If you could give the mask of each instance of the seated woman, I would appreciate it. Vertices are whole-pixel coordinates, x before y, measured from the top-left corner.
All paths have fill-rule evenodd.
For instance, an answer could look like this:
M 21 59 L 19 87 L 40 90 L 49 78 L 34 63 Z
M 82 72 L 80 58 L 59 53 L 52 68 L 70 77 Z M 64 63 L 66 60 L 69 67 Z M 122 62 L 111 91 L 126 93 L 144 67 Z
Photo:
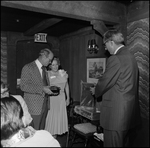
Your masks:
M 23 110 L 18 100 L 13 97 L 14 96 L 8 96 L 10 97 L 5 97 L 1 99 L 1 141 L 1 145 L 4 147 L 60 147 L 60 145 L 58 142 L 48 131 L 42 130 L 37 131 L 32 128 L 33 129 L 27 128 L 25 127 L 22 119 L 23 115 Z
M 10 95 L 14 97 L 14 98 L 18 100 L 22 107 L 23 111 L 23 118 L 22 119 L 25 127 L 26 126 L 31 125 L 32 120 L 33 120 L 28 110 L 27 104 L 26 103 L 22 97 L 23 96 L 17 95 L 12 95 L 9 93 L 9 90 L 8 85 L 3 82 L 1 82 L 1 98 L 7 97 L 11 96 Z

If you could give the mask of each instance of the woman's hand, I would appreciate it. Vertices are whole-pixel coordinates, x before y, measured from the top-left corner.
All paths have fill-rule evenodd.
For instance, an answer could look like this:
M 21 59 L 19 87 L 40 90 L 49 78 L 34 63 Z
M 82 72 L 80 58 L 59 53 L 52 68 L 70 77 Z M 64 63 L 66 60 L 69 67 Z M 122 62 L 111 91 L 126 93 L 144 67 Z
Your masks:
M 69 99 L 67 99 L 66 101 L 66 105 L 67 107 L 70 103 Z
M 9 92 L 8 88 L 1 88 L 1 98 L 8 97 L 9 96 Z

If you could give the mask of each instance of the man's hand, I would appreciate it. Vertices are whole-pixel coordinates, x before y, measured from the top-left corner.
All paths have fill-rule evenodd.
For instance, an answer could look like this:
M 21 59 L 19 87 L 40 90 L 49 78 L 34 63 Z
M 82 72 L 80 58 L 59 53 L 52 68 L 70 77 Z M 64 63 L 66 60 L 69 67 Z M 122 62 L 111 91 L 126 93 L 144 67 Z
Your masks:
M 94 95 L 95 95 L 95 85 L 94 87 L 90 87 L 91 94 Z
M 48 94 L 49 95 L 53 94 L 53 92 L 51 91 L 49 86 L 44 86 L 43 89 L 44 93 Z

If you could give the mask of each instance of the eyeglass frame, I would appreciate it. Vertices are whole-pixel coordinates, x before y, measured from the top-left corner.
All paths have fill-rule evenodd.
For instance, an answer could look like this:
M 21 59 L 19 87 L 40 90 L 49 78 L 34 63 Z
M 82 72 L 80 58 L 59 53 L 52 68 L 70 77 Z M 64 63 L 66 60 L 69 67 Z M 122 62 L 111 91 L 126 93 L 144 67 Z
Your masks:
M 107 49 L 106 44 L 108 42 L 113 40 L 109 38 L 110 39 L 107 39 L 104 43 L 103 42 L 104 46 L 105 51 Z

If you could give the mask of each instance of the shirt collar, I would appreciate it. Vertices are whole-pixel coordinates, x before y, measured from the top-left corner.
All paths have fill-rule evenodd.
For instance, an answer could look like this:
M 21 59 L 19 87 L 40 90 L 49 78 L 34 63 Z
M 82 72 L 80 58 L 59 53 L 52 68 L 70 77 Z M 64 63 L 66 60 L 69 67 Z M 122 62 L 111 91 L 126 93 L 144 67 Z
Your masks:
M 37 65 L 40 70 L 42 66 L 43 66 L 37 58 L 35 61 L 35 62 Z
M 116 49 L 114 53 L 115 55 L 119 49 L 125 46 L 123 45 L 122 45 Z

